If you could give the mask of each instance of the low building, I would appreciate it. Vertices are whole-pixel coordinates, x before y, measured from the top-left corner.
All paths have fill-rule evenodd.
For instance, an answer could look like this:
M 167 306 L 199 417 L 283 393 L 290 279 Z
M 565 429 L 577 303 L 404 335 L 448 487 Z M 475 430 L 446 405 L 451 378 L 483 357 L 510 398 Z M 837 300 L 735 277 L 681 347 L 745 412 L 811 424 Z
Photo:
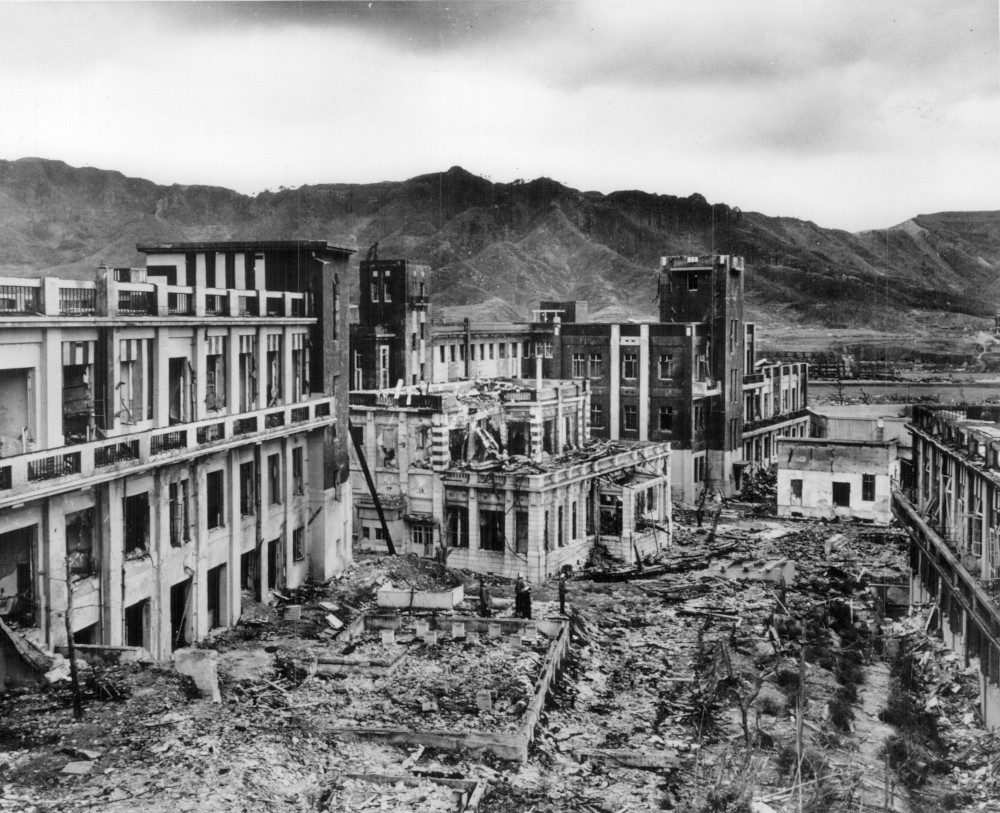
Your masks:
M 898 486 L 900 471 L 897 440 L 844 440 L 825 438 L 778 438 L 777 515 L 822 518 L 841 517 L 872 521 L 878 524 L 888 524 L 892 519 L 891 494 L 894 484 Z
M 369 467 L 379 504 L 369 490 L 359 457 L 352 468 L 358 545 L 382 547 L 387 532 L 397 550 L 425 556 L 446 555 L 450 566 L 510 577 L 520 574 L 538 581 L 567 567 L 580 568 L 596 543 L 628 562 L 670 543 L 670 444 L 597 441 L 588 437 L 589 388 L 586 382 L 491 380 L 425 386 L 422 392 L 369 391 L 351 392 L 351 429 Z
M 328 578 L 349 563 L 351 510 L 346 439 L 346 295 L 341 295 L 350 251 L 322 241 L 292 241 L 147 244 L 137 247 L 148 256 L 146 268 L 100 268 L 95 281 L 0 279 L 0 615 L 36 644 L 50 649 L 67 641 L 64 614 L 72 595 L 71 628 L 77 644 L 141 646 L 158 658 L 240 618 L 244 591 L 259 597 L 272 587 L 293 588 L 309 577 Z

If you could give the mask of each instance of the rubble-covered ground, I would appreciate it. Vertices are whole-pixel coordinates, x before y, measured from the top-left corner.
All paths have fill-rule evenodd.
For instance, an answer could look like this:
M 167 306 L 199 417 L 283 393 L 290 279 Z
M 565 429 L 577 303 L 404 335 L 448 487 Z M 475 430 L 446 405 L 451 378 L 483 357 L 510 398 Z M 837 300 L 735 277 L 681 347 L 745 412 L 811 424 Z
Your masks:
M 408 657 L 393 675 L 376 679 L 310 676 L 295 666 L 318 652 L 343 653 L 327 615 L 344 624 L 373 604 L 380 583 L 443 590 L 463 580 L 472 596 L 477 577 L 410 557 L 366 558 L 326 585 L 311 585 L 286 599 L 302 606 L 302 621 L 281 621 L 280 607 L 257 606 L 246 623 L 203 644 L 218 651 L 222 703 L 200 700 L 190 683 L 167 664 L 93 669 L 82 722 L 73 721 L 68 688 L 6 695 L 0 704 L 0 811 L 296 811 L 457 809 L 453 795 L 433 783 L 434 776 L 488 781 L 482 813 L 568 811 L 620 813 L 668 809 L 699 812 L 1000 810 L 1000 767 L 996 739 L 978 725 L 975 673 L 927 632 L 925 613 L 883 612 L 908 575 L 905 536 L 866 525 L 776 520 L 724 511 L 711 538 L 713 508 L 701 530 L 679 510 L 674 543 L 657 577 L 600 583 L 583 574 L 568 583 L 573 645 L 525 765 L 502 762 L 483 754 L 340 740 L 331 732 L 357 703 L 365 724 L 399 725 L 423 717 L 418 704 L 429 694 L 456 702 L 471 727 L 478 717 L 468 688 L 504 690 L 535 653 L 480 643 L 443 642 L 433 658 Z M 535 618 L 557 615 L 555 583 L 533 586 Z M 421 781 L 404 785 L 370 783 L 351 774 L 413 775 Z M 493 583 L 496 610 L 509 615 L 512 585 Z M 416 650 L 423 645 L 403 629 L 393 646 Z M 504 728 L 483 716 L 481 729 Z M 362 653 L 384 645 L 362 640 Z M 468 598 L 461 615 L 476 609 Z

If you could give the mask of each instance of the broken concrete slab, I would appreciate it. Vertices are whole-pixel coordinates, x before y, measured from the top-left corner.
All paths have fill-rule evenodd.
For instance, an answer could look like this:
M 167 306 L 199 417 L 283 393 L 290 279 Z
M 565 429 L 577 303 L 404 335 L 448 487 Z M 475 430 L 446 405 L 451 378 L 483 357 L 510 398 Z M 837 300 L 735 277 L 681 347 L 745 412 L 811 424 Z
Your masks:
M 384 584 L 376 593 L 377 602 L 379 607 L 388 608 L 411 609 L 429 609 L 448 610 L 453 609 L 465 599 L 464 587 L 459 585 L 452 589 L 443 591 L 420 591 L 408 589 L 398 589 L 390 584 Z
M 62 768 L 61 773 L 71 775 L 84 775 L 89 773 L 95 765 L 95 761 L 73 761 L 68 763 Z
M 678 768 L 681 763 L 676 751 L 669 750 L 663 751 L 639 751 L 628 749 L 585 748 L 573 750 L 574 757 L 581 762 L 589 760 L 600 764 L 621 766 L 646 770 L 666 770 Z
M 203 699 L 210 700 L 217 703 L 222 701 L 218 681 L 218 652 L 211 650 L 204 650 L 188 648 L 183 648 L 173 652 L 173 659 L 178 673 L 192 677 Z

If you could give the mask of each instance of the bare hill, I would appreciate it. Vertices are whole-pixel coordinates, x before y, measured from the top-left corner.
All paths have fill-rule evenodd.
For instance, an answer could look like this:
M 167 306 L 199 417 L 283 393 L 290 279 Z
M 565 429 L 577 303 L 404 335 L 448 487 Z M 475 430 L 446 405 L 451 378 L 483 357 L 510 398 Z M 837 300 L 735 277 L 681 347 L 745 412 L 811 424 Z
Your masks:
M 135 243 L 148 240 L 322 238 L 363 251 L 377 240 L 381 257 L 405 257 L 432 265 L 436 300 L 440 305 L 459 306 L 503 300 L 523 315 L 541 298 L 589 299 L 592 310 L 619 309 L 642 316 L 655 313 L 655 272 L 661 254 L 739 253 L 749 261 L 747 288 L 752 314 L 780 313 L 782 321 L 807 321 L 831 327 L 892 327 L 913 310 L 942 310 L 979 316 L 991 314 L 1000 298 L 1000 212 L 953 212 L 916 216 L 895 228 L 854 234 L 795 219 L 747 212 L 694 195 L 685 198 L 634 191 L 605 194 L 573 190 L 547 178 L 496 184 L 458 168 L 401 181 L 359 185 L 321 184 L 248 196 L 223 188 L 203 186 L 163 186 L 112 171 L 71 167 L 55 160 L 0 161 L 0 274 L 89 276 L 97 263 L 138 264 Z

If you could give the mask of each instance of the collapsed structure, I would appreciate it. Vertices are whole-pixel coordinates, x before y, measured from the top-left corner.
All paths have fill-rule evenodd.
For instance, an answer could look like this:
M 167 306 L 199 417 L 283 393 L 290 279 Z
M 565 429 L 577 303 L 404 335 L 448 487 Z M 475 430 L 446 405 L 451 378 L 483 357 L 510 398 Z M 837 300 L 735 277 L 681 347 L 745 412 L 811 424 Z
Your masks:
M 350 561 L 351 489 L 343 428 L 346 424 L 346 264 L 351 251 L 318 240 L 265 242 L 207 242 L 138 245 L 147 258 L 146 268 L 99 268 L 95 281 L 48 279 L 0 279 L 0 615 L 36 643 L 50 649 L 66 641 L 68 625 L 77 644 L 141 646 L 158 658 L 240 618 L 243 591 L 296 586 L 308 576 L 327 578 Z
M 805 409 L 808 376 L 806 363 L 775 364 L 756 359 L 756 329 L 743 321 L 743 258 L 720 255 L 704 257 L 663 257 L 658 278 L 659 322 L 591 323 L 587 303 L 542 301 L 529 323 L 441 324 L 431 318 L 430 268 L 400 260 L 362 260 L 358 325 L 351 325 L 353 390 L 374 390 L 500 377 L 533 378 L 540 369 L 545 379 L 589 382 L 590 403 L 585 420 L 590 436 L 609 440 L 667 442 L 673 447 L 672 498 L 692 503 L 706 491 L 727 496 L 738 490 L 745 467 L 775 463 L 777 436 L 807 436 L 809 419 Z
M 588 382 L 534 380 L 490 380 L 426 386 L 420 394 L 377 390 L 352 392 L 350 411 L 355 441 L 372 468 L 376 493 L 371 495 L 358 457 L 352 470 L 358 539 L 370 545 L 389 535 L 399 550 L 424 556 L 443 555 L 450 566 L 509 577 L 523 574 L 531 581 L 541 581 L 567 566 L 579 569 L 597 543 L 628 561 L 670 544 L 670 444 L 608 441 L 590 439 L 586 420 L 590 396 Z

